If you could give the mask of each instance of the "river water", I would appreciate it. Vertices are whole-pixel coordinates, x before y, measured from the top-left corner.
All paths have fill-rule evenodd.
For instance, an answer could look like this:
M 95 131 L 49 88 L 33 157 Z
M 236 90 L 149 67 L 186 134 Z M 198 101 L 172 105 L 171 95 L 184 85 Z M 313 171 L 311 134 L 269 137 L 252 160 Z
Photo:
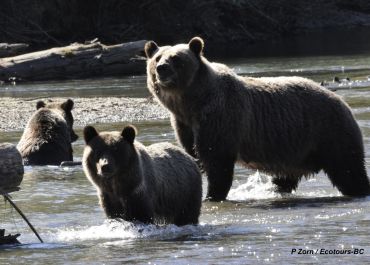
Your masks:
M 199 225 L 180 227 L 172 226 L 135 226 L 130 223 L 106 220 L 98 202 L 95 190 L 85 177 L 81 167 L 68 168 L 50 167 L 26 167 L 24 179 L 21 185 L 21 191 L 12 194 L 13 199 L 28 217 L 39 232 L 45 243 L 40 243 L 9 204 L 0 203 L 0 217 L 1 227 L 12 233 L 20 232 L 22 245 L 10 247 L 5 246 L 0 249 L 0 264 L 257 264 L 323 264 L 370 264 L 370 198 L 352 199 L 341 196 L 322 172 L 313 178 L 301 182 L 297 191 L 290 195 L 282 196 L 274 192 L 270 176 L 237 166 L 232 189 L 226 202 L 220 203 L 204 202 Z M 331 80 L 334 76 L 351 78 L 351 84 L 331 84 L 339 88 L 346 88 L 337 91 L 350 105 L 363 132 L 368 173 L 370 168 L 370 86 L 367 82 L 367 77 L 370 73 L 370 52 L 361 50 L 353 53 L 322 55 L 275 56 L 222 60 L 241 74 L 256 76 L 299 75 L 311 78 L 316 81 Z M 0 97 L 50 97 L 107 96 L 148 97 L 144 75 L 120 78 L 108 78 L 96 80 L 79 80 L 28 84 L 11 87 L 0 86 Z M 139 131 L 138 139 L 146 145 L 161 141 L 176 142 L 168 120 L 147 120 L 134 123 Z M 0 142 L 7 141 L 16 144 L 21 135 L 20 131 L 0 133 Z M 76 160 L 80 160 L 84 144 L 81 138 L 73 145 Z M 122 130 L 123 124 L 97 124 L 99 130 Z M 350 250 L 364 254 L 331 254 L 333 250 Z M 77 133 L 81 136 L 82 128 L 76 128 Z M 302 249 L 306 254 L 296 254 Z M 207 181 L 204 177 L 204 193 Z

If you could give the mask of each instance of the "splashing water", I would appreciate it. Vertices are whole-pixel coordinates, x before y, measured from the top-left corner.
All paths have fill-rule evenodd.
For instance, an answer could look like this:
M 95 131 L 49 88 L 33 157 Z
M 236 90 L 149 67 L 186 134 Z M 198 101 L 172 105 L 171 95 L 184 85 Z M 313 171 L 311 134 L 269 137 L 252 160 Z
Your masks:
M 101 225 L 86 227 L 78 227 L 60 230 L 54 235 L 50 235 L 55 241 L 62 242 L 77 242 L 101 240 L 108 241 L 114 241 L 118 242 L 136 239 L 143 239 L 141 238 L 160 240 L 172 240 L 197 237 L 207 234 L 213 229 L 211 225 L 188 225 L 180 227 L 173 225 L 165 225 L 161 226 L 157 225 L 153 225 L 135 224 L 121 220 L 105 220 L 103 224 Z M 112 242 L 107 243 L 112 244 Z
M 272 177 L 268 175 L 261 173 L 258 170 L 257 172 L 249 176 L 246 183 L 242 184 L 235 188 L 230 190 L 229 194 L 227 198 L 229 200 L 238 200 L 238 201 L 250 199 L 264 199 L 280 197 L 280 195 L 274 191 L 274 185 L 272 182 Z
M 87 240 L 108 239 L 130 239 L 139 237 L 139 229 L 134 229 L 133 225 L 127 222 L 110 221 L 106 220 L 102 225 L 93 226 L 89 227 L 80 227 L 68 228 L 64 230 L 59 230 L 56 235 L 56 240 L 64 242 L 83 241 Z

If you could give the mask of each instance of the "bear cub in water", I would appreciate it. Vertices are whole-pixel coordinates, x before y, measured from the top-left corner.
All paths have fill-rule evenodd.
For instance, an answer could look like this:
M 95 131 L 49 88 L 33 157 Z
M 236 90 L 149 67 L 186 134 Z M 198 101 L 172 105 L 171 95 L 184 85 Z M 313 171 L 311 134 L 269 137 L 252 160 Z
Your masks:
M 136 221 L 145 223 L 168 224 L 172 223 L 178 225 L 197 224 L 200 212 L 202 195 L 202 184 L 200 172 L 193 158 L 177 147 L 169 143 L 158 143 L 146 147 L 135 140 L 136 130 L 133 126 L 127 126 L 120 132 L 104 132 L 98 133 L 94 127 L 88 125 L 84 130 L 84 137 L 86 144 L 83 156 L 83 168 L 86 176 L 96 188 L 100 199 L 100 203 L 108 218 L 121 218 L 127 221 Z
M 238 76 L 226 65 L 209 62 L 203 55 L 204 41 L 197 36 L 187 44 L 159 47 L 155 42 L 149 42 L 144 46 L 147 59 L 147 84 L 150 92 L 167 108 L 171 111 L 172 123 L 178 139 L 188 153 L 199 158 L 208 177 L 208 199 L 216 201 L 225 200 L 232 184 L 234 165 L 237 161 L 247 166 L 267 172 L 274 175 L 274 181 L 279 192 L 290 192 L 297 187 L 298 183 L 303 176 L 309 176 L 323 169 L 333 183 L 344 195 L 355 196 L 362 196 L 370 194 L 370 188 L 365 166 L 363 142 L 361 132 L 348 105 L 338 96 L 308 79 L 297 77 L 254 78 Z
M 36 105 L 37 111 L 31 117 L 27 124 L 19 143 L 18 143 L 17 147 L 21 154 L 25 165 L 60 165 L 62 161 L 72 161 L 73 157 L 72 142 L 76 141 L 78 137 L 73 130 L 73 124 L 74 120 L 72 114 L 74 103 L 71 99 L 69 99 L 62 103 L 50 101 L 46 103 L 43 101 L 38 101 Z

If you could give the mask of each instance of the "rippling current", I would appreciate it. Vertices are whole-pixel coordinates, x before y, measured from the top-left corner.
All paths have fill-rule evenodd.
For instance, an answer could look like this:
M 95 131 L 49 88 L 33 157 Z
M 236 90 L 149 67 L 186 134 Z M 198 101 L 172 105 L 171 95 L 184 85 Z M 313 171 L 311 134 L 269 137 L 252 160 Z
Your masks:
M 0 203 L 0 226 L 13 233 L 22 233 L 19 246 L 4 246 L 0 248 L 0 264 L 213 264 L 317 264 L 339 264 L 370 264 L 370 197 L 358 199 L 344 198 L 331 184 L 322 172 L 313 178 L 302 180 L 297 191 L 290 195 L 282 196 L 274 192 L 270 176 L 237 166 L 235 172 L 234 182 L 227 201 L 220 203 L 204 202 L 199 225 L 180 227 L 173 226 L 135 225 L 121 221 L 107 221 L 99 205 L 95 190 L 84 176 L 81 167 L 68 168 L 50 167 L 26 167 L 24 179 L 21 185 L 21 191 L 12 194 L 13 199 L 24 212 L 39 232 L 45 243 L 41 244 L 9 204 Z M 318 81 L 331 80 L 334 75 L 344 78 L 348 76 L 353 80 L 366 81 L 370 71 L 370 53 L 339 56 L 308 56 L 256 58 L 224 60 L 240 74 L 256 76 L 281 75 L 302 75 Z M 38 83 L 13 86 L 0 85 L 0 96 L 24 97 L 63 96 L 73 97 L 82 96 L 105 96 L 124 95 L 128 97 L 148 97 L 144 75 L 132 77 Z M 366 163 L 369 175 L 370 161 L 370 86 L 365 85 L 358 89 L 345 89 L 336 91 L 350 104 L 363 132 L 366 154 Z M 138 140 L 147 145 L 160 141 L 176 142 L 168 120 L 149 120 L 135 124 L 139 131 Z M 18 132 L 0 133 L 0 141 L 17 142 L 22 133 Z M 73 144 L 76 160 L 81 160 L 83 142 L 82 138 Z M 99 130 L 121 130 L 124 124 L 97 124 Z M 77 128 L 77 133 L 82 137 L 81 128 Z M 206 190 L 206 181 L 204 177 L 204 193 Z M 352 254 L 340 254 L 345 250 Z

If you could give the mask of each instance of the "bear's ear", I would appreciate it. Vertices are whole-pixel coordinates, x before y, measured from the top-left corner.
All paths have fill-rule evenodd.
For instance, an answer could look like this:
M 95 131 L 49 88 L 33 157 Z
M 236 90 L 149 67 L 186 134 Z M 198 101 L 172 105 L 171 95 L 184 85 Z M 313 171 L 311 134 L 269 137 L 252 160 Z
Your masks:
M 136 128 L 134 126 L 130 125 L 128 126 L 126 126 L 123 130 L 121 134 L 123 138 L 131 144 L 133 144 L 136 134 Z
M 87 145 L 94 137 L 98 136 L 98 133 L 94 127 L 90 126 L 86 126 L 84 129 L 83 133 L 85 142 Z
M 71 111 L 73 109 L 74 103 L 72 99 L 68 99 L 66 102 L 62 103 L 61 107 L 62 107 L 63 110 L 67 111 Z
M 195 37 L 191 39 L 188 45 L 189 45 L 190 50 L 197 55 L 200 55 L 202 53 L 204 46 L 204 41 L 199 37 Z
M 45 102 L 43 101 L 38 101 L 36 105 L 36 108 L 37 110 L 46 106 Z
M 147 58 L 149 59 L 153 57 L 153 56 L 158 50 L 159 49 L 157 44 L 153 41 L 150 41 L 146 43 L 145 46 L 144 50 Z

